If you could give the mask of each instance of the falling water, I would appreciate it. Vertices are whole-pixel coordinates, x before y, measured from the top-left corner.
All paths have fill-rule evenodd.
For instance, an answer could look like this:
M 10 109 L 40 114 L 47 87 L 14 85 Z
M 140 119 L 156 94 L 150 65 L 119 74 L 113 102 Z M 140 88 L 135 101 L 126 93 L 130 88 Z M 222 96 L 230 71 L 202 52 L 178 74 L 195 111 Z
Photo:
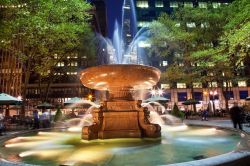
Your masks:
M 124 0 L 122 10 L 122 21 L 121 26 L 116 19 L 114 26 L 114 31 L 112 36 L 112 40 L 111 40 L 100 35 L 97 35 L 98 40 L 100 40 L 98 44 L 99 44 L 98 55 L 99 53 L 99 58 L 98 62 L 101 64 L 142 64 L 147 65 L 148 61 L 144 50 L 147 45 L 145 45 L 145 41 L 148 41 L 149 35 L 148 28 L 142 28 L 137 32 L 137 23 L 135 6 L 133 0 Z

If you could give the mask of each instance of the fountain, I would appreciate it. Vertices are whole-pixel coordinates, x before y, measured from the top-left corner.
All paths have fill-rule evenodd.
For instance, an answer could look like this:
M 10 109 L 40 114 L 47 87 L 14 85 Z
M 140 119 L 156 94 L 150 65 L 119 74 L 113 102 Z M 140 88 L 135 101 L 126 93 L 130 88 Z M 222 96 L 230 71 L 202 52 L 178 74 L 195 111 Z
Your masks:
M 101 65 L 96 67 L 92 67 L 84 70 L 80 73 L 80 78 L 84 86 L 93 89 L 103 91 L 108 91 L 109 95 L 107 101 L 101 101 L 101 107 L 93 110 L 92 112 L 93 118 L 93 125 L 83 127 L 82 134 L 82 139 L 89 140 L 95 139 L 124 138 L 140 138 L 144 137 L 155 138 L 160 137 L 161 133 L 159 124 L 151 124 L 148 119 L 150 115 L 146 108 L 141 107 L 141 101 L 133 99 L 133 93 L 138 90 L 150 89 L 160 80 L 160 71 L 156 68 L 138 64 L 144 64 L 142 56 L 140 57 L 138 43 L 144 39 L 141 31 L 137 32 L 136 14 L 133 0 L 124 0 L 122 11 L 122 23 L 120 28 L 117 20 L 115 23 L 115 27 L 113 35 L 113 41 L 111 42 L 107 39 L 101 37 L 101 41 L 105 43 L 106 47 L 101 50 L 108 50 L 109 55 L 108 59 L 109 65 Z
M 220 128 L 180 125 L 179 120 L 168 114 L 159 116 L 150 104 L 134 99 L 134 93 L 138 90 L 148 89 L 157 84 L 160 77 L 160 71 L 153 67 L 142 65 L 145 59 L 139 54 L 138 42 L 145 37 L 140 35 L 145 30 L 143 29 L 136 35 L 136 28 L 135 12 L 133 0 L 125 0 L 123 7 L 123 17 L 122 34 L 118 26 L 117 22 L 112 43 L 101 36 L 102 40 L 109 49 L 110 55 L 107 61 L 101 60 L 103 62 L 108 62 L 112 64 L 88 68 L 82 71 L 80 75 L 80 79 L 85 86 L 92 89 L 109 92 L 107 99 L 100 102 L 100 106 L 90 103 L 92 105 L 87 112 L 91 112 L 91 114 L 87 114 L 81 119 L 74 119 L 66 122 L 67 129 L 63 128 L 46 129 L 46 131 L 29 131 L 8 136 L 0 140 L 0 165 L 24 165 L 28 164 L 37 165 L 115 165 L 142 165 L 146 166 L 157 165 L 163 165 L 191 161 L 192 163 L 182 163 L 179 165 L 219 165 L 230 164 L 236 160 L 249 156 L 249 142 L 246 134 Z M 179 124 L 172 126 L 166 125 L 166 119 L 172 124 Z M 204 159 L 195 163 L 192 160 L 199 160 Z M 219 159 L 221 154 L 223 154 L 222 160 Z M 78 123 L 75 127 L 70 125 Z M 146 139 L 149 138 L 158 138 L 162 139 Z M 241 150 L 239 153 L 235 149 Z
M 102 105 L 101 108 L 95 109 L 92 113 L 94 121 L 92 126 L 84 126 L 82 134 L 82 139 L 90 140 L 94 139 L 123 138 L 137 138 L 146 137 L 155 138 L 160 137 L 160 126 L 157 124 L 151 124 L 148 119 L 149 113 L 146 108 L 141 107 L 141 101 L 137 101 L 133 99 L 133 91 L 138 90 L 150 88 L 157 83 L 160 77 L 160 71 L 157 69 L 152 67 L 139 65 L 118 64 L 116 65 L 104 65 L 90 68 L 86 69 L 81 72 L 81 80 L 84 85 L 89 88 L 99 90 L 105 90 L 109 91 L 109 97 L 107 101 L 102 101 Z

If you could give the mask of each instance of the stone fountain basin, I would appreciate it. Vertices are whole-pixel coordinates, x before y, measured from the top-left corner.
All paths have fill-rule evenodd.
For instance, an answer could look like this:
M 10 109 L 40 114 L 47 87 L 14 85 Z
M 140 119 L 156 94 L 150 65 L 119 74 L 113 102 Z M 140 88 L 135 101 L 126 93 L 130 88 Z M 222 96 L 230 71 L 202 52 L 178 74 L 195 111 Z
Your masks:
M 149 89 L 153 87 L 159 81 L 161 73 L 159 69 L 149 66 L 140 65 L 132 64 L 112 64 L 110 65 L 104 65 L 93 67 L 88 68 L 83 70 L 80 75 L 80 80 L 82 81 L 83 85 L 91 89 L 102 90 L 123 89 L 123 88 L 136 90 L 145 89 Z

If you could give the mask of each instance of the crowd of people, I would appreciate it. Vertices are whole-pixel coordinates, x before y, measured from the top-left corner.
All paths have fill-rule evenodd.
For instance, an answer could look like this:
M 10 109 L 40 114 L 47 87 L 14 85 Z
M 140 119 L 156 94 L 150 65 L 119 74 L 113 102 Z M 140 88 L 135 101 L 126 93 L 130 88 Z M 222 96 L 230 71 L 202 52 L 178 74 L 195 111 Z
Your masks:
M 4 116 L 3 113 L 0 113 L 0 135 L 4 135 L 2 134 L 7 130 L 13 130 L 13 126 L 17 127 L 16 128 L 16 129 L 20 129 L 22 126 L 22 129 L 32 129 L 47 128 L 51 126 L 51 121 L 48 112 L 44 111 L 43 110 L 41 114 L 39 114 L 38 110 L 34 110 L 33 112 L 33 116 L 27 116 L 23 117 L 19 115 L 8 116 Z

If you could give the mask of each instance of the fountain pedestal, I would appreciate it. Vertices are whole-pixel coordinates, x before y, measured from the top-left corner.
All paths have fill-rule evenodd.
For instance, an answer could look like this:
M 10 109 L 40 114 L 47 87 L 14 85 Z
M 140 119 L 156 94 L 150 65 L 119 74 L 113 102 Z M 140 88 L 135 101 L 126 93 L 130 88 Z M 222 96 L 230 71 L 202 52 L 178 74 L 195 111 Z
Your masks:
M 146 108 L 141 107 L 141 101 L 133 100 L 133 91 L 137 89 L 146 88 L 150 87 L 158 81 L 160 73 L 158 69 L 152 67 L 137 65 L 106 65 L 104 66 L 95 67 L 84 70 L 81 75 L 81 80 L 85 86 L 89 87 L 93 89 L 104 90 L 104 89 L 109 90 L 110 94 L 108 101 L 103 101 L 100 108 L 95 110 L 92 112 L 93 118 L 93 125 L 83 127 L 82 135 L 82 139 L 89 140 L 98 139 L 121 138 L 139 138 L 143 137 L 156 138 L 161 136 L 161 127 L 157 124 L 151 124 L 148 119 L 149 113 Z M 133 73 L 127 73 L 131 71 Z

